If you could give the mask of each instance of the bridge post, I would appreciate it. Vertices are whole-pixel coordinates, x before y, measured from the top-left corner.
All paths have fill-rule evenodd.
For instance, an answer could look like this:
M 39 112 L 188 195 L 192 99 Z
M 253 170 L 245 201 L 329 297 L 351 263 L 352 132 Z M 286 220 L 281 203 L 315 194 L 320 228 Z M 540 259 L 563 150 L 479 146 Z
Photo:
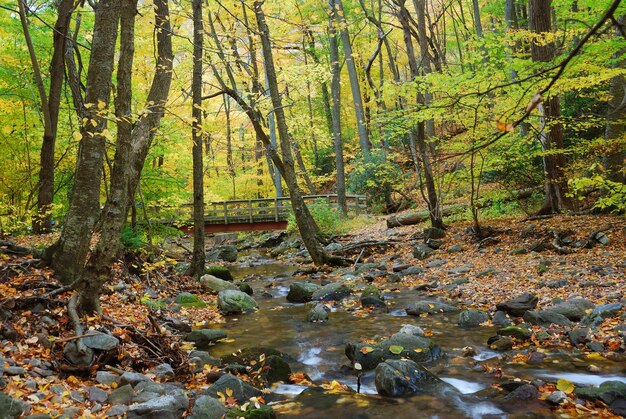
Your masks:
M 253 221 L 253 213 L 252 204 L 252 200 L 249 199 L 248 202 L 249 217 L 249 221 L 252 225 Z
M 224 216 L 224 224 L 228 224 L 228 211 L 227 202 L 225 201 L 223 202 Z
M 279 217 L 278 212 L 278 199 L 276 198 L 274 198 L 274 206 L 275 222 L 278 222 Z

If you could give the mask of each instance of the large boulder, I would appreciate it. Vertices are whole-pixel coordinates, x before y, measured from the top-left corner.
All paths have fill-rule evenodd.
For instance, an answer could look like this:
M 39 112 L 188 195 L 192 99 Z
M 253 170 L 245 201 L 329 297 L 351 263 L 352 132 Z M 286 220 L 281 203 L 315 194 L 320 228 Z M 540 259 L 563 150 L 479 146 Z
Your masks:
M 626 399 L 626 383 L 619 381 L 605 381 L 597 387 L 577 387 L 575 390 L 575 395 L 580 398 L 586 400 L 594 400 L 598 399 L 607 404 L 610 405 L 615 401 L 619 399 Z
M 525 312 L 523 316 L 524 321 L 534 325 L 539 325 L 545 327 L 547 327 L 553 324 L 561 326 L 572 326 L 573 324 L 568 318 L 561 314 L 557 312 L 550 310 L 544 310 L 538 311 L 530 310 Z
M 313 298 L 313 293 L 322 287 L 321 286 L 307 281 L 308 282 L 297 282 L 290 284 L 289 291 L 286 297 L 287 301 L 294 303 L 303 303 L 311 301 Z
M 338 301 L 350 295 L 352 289 L 345 284 L 341 283 L 330 283 L 316 290 L 312 295 L 312 300 L 327 301 Z
M 207 261 L 216 261 L 235 262 L 237 258 L 237 250 L 236 246 L 232 245 L 220 245 L 222 246 L 217 246 L 207 253 L 206 257 Z
M 212 275 L 218 278 L 228 281 L 234 281 L 232 274 L 227 267 L 219 265 L 212 265 L 206 267 L 204 273 L 207 274 Z
M 460 314 L 459 312 L 458 320 L 457 324 L 461 327 L 466 328 L 478 327 L 482 323 L 488 321 L 490 317 L 488 313 L 484 311 L 473 309 L 463 310 Z
M 226 332 L 222 330 L 216 329 L 199 329 L 191 332 L 186 336 L 185 340 L 189 341 L 194 343 L 197 348 L 202 349 L 206 348 L 218 340 L 226 338 L 227 336 Z
M 460 311 L 457 307 L 449 303 L 443 301 L 437 300 L 423 300 L 421 301 L 413 302 L 409 304 L 406 308 L 406 312 L 410 315 L 414 315 L 418 316 L 422 314 L 454 313 Z
M 222 291 L 229 290 L 238 290 L 237 286 L 231 282 L 224 280 L 209 274 L 204 274 L 200 279 L 200 283 L 205 290 L 212 292 L 218 293 Z
M 128 419 L 140 418 L 145 419 L 180 419 L 189 406 L 189 400 L 182 390 L 171 394 L 157 397 L 142 403 L 131 406 L 126 414 Z
M 537 306 L 538 302 L 538 297 L 530 293 L 525 293 L 513 299 L 497 304 L 496 309 L 503 311 L 510 315 L 515 317 L 519 317 L 523 316 L 525 312 L 529 310 L 533 310 Z
M 260 391 L 254 387 L 233 375 L 227 374 L 221 377 L 206 390 L 206 395 L 213 397 L 219 397 L 218 393 L 226 394 L 229 388 L 232 392 L 232 396 L 239 404 L 243 404 L 252 397 L 257 397 L 261 395 Z
M 410 360 L 388 360 L 378 364 L 375 370 L 375 384 L 377 392 L 382 396 L 397 397 L 406 396 L 416 394 L 432 393 L 446 385 L 443 381 L 416 363 Z
M 227 314 L 233 314 L 246 313 L 252 311 L 258 307 L 258 305 L 256 301 L 246 293 L 236 290 L 226 290 L 220 292 L 218 295 L 218 308 L 223 312 Z

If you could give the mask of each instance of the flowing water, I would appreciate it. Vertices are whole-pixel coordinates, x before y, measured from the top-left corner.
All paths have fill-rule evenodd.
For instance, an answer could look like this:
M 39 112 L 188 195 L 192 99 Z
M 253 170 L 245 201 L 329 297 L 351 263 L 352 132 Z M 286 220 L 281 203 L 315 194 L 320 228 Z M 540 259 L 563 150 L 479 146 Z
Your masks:
M 294 267 L 268 261 L 257 265 L 232 267 L 231 271 L 238 278 L 246 278 L 253 288 L 260 310 L 250 314 L 228 317 L 226 324 L 220 325 L 234 341 L 220 343 L 213 348 L 212 354 L 220 356 L 248 347 L 269 347 L 291 355 L 296 361 L 292 363 L 292 370 L 305 372 L 317 385 L 327 381 L 335 380 L 357 389 L 357 379 L 344 352 L 345 343 L 366 338 L 380 340 L 394 334 L 406 323 L 434 331 L 432 337 L 448 355 L 444 360 L 428 368 L 458 391 L 445 392 L 436 396 L 418 396 L 394 399 L 377 396 L 373 371 L 362 373 L 360 394 L 349 395 L 312 392 L 296 397 L 307 387 L 282 383 L 271 390 L 287 398 L 275 407 L 281 417 L 317 418 L 331 416 L 338 418 L 440 418 L 559 417 L 539 402 L 500 403 L 493 398 L 499 393 L 490 386 L 502 380 L 486 371 L 500 367 L 505 375 L 527 379 L 541 379 L 551 382 L 564 378 L 577 384 L 597 384 L 610 379 L 626 380 L 624 366 L 616 363 L 594 363 L 602 373 L 594 374 L 587 372 L 588 363 L 582 362 L 572 354 L 549 354 L 541 367 L 506 363 L 501 359 L 501 355 L 488 349 L 486 342 L 496 331 L 492 328 L 462 329 L 456 326 L 456 316 L 437 315 L 425 317 L 406 316 L 404 309 L 405 305 L 419 297 L 409 289 L 384 295 L 389 308 L 389 313 L 374 313 L 362 318 L 342 308 L 332 311 L 328 324 L 308 323 L 306 317 L 309 307 L 288 302 L 285 298 L 291 282 L 309 279 L 305 277 L 293 277 Z M 477 355 L 470 357 L 463 357 L 461 348 L 471 346 L 477 349 Z

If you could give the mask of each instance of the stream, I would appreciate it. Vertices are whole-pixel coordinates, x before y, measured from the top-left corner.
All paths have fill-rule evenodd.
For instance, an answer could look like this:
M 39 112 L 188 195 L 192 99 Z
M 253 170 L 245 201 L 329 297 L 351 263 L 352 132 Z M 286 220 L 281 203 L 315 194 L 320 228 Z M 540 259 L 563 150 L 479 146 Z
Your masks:
M 486 327 L 463 329 L 456 326 L 456 314 L 421 317 L 407 316 L 404 309 L 409 302 L 419 298 L 415 292 L 399 286 L 400 292 L 391 292 L 384 295 L 389 309 L 387 313 L 373 313 L 361 318 L 341 307 L 332 310 L 328 323 L 310 323 L 305 320 L 310 307 L 286 301 L 290 283 L 311 278 L 292 275 L 297 268 L 269 260 L 259 262 L 229 266 L 236 279 L 245 279 L 252 287 L 260 309 L 254 313 L 227 317 L 226 323 L 217 326 L 227 332 L 231 341 L 219 343 L 210 350 L 213 356 L 222 356 L 246 347 L 269 347 L 291 355 L 297 361 L 290 364 L 293 371 L 305 372 L 316 384 L 336 380 L 357 390 L 357 378 L 344 351 L 346 343 L 367 338 L 379 340 L 396 333 L 405 323 L 432 330 L 432 338 L 448 356 L 427 368 L 459 391 L 442 393 L 436 396 L 420 395 L 407 398 L 389 398 L 378 396 L 375 388 L 373 371 L 364 372 L 361 378 L 360 394 L 333 394 L 309 391 L 306 395 L 297 396 L 308 387 L 291 384 L 281 384 L 273 386 L 272 391 L 286 397 L 274 407 L 280 417 L 317 418 L 325 416 L 339 418 L 404 418 L 423 417 L 442 418 L 561 417 L 538 401 L 501 402 L 500 390 L 490 388 L 493 383 L 505 381 L 485 371 L 500 367 L 506 375 L 528 380 L 540 380 L 554 382 L 559 378 L 567 379 L 577 385 L 595 385 L 608 380 L 626 381 L 624 366 L 617 363 L 594 359 L 595 373 L 589 373 L 590 360 L 584 361 L 574 353 L 547 353 L 546 361 L 540 365 L 512 364 L 502 361 L 500 353 L 492 351 L 487 347 L 487 339 L 495 334 L 496 328 Z M 476 349 L 476 355 L 464 358 L 462 348 L 470 345 Z M 351 297 L 359 307 L 358 292 Z

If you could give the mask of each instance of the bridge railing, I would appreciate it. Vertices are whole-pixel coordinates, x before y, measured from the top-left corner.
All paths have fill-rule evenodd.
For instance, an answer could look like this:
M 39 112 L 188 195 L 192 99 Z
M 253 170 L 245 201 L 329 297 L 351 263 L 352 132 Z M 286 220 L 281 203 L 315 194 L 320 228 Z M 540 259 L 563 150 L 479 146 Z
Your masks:
M 245 199 L 238 200 L 218 201 L 208 203 L 205 207 L 205 223 L 210 224 L 224 224 L 286 221 L 291 211 L 290 197 L 279 197 L 275 198 Z M 165 222 L 173 222 L 177 220 L 192 220 L 193 204 L 185 204 L 174 208 L 170 207 L 149 207 L 149 212 L 153 217 Z M 358 215 L 367 212 L 367 198 L 363 195 L 347 195 L 346 198 L 349 215 Z M 325 194 L 321 195 L 308 195 L 302 196 L 308 205 L 313 205 L 317 202 L 322 201 L 333 207 L 338 207 L 337 194 Z

